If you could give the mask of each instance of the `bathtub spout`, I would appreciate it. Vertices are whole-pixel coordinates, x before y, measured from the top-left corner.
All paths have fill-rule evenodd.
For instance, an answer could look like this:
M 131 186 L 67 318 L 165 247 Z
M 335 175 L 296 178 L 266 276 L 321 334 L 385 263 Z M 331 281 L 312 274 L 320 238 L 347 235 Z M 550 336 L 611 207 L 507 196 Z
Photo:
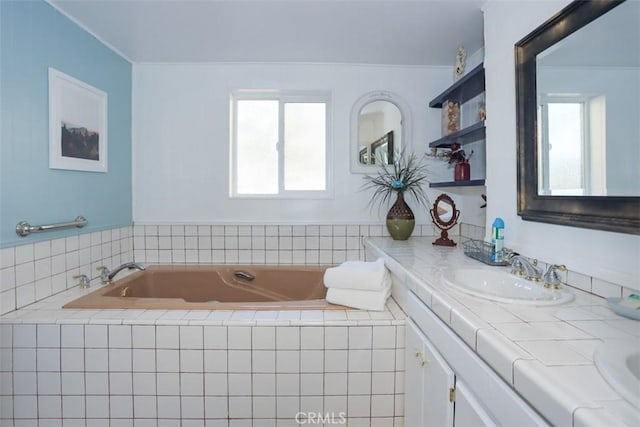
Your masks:
M 240 279 L 248 281 L 253 281 L 255 278 L 256 277 L 252 274 L 244 271 L 234 271 L 234 276 Z
M 133 262 L 130 262 L 123 264 L 116 268 L 111 272 L 108 274 L 107 279 L 108 283 L 111 283 L 116 275 L 123 270 L 128 269 L 146 270 L 145 269 L 145 267 L 137 263 Z

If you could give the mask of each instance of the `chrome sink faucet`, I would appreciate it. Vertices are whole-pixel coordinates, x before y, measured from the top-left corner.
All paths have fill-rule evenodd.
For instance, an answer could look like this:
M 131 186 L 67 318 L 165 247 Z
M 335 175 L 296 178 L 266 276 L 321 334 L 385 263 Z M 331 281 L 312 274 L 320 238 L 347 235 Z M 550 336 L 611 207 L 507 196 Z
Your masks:
M 101 279 L 102 283 L 111 283 L 116 275 L 123 270 L 128 269 L 136 269 L 142 271 L 146 269 L 145 267 L 137 263 L 133 262 L 129 262 L 121 265 L 116 268 L 111 272 L 107 267 L 102 266 L 97 268 L 101 273 Z
M 544 286 L 551 289 L 560 289 L 562 284 L 561 276 L 559 272 L 567 271 L 566 265 L 558 265 L 554 264 L 549 266 L 547 270 L 544 274 L 543 277 L 545 284 Z
M 533 261 L 531 261 L 525 257 L 520 255 L 516 255 L 511 258 L 511 263 L 512 267 L 511 274 L 518 276 L 523 277 L 527 280 L 535 282 L 543 282 L 543 269 L 537 266 L 538 262 L 535 258 Z

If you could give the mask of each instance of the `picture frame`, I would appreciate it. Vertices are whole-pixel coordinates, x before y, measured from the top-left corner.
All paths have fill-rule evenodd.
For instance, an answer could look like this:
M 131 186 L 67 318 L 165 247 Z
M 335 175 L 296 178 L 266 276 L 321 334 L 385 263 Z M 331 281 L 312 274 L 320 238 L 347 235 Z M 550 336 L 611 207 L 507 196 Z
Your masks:
M 107 112 L 108 100 L 107 93 L 90 85 L 53 68 L 49 68 L 49 168 L 58 169 L 104 173 L 108 172 L 107 165 L 108 140 L 107 135 Z
M 362 164 L 369 164 L 369 155 L 368 150 L 369 152 L 369 147 L 367 146 L 365 147 L 363 147 L 359 152 L 359 162 Z
M 388 132 L 383 136 L 370 144 L 370 164 L 376 164 L 379 159 L 383 164 L 394 164 L 394 134 L 393 130 Z

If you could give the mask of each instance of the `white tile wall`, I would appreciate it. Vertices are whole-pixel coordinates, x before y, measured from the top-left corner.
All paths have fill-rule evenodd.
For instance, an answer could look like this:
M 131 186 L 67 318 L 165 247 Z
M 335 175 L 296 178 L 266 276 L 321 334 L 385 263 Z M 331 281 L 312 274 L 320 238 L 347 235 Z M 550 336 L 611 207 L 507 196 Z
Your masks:
M 135 260 L 139 262 L 152 263 L 277 264 L 336 264 L 348 260 L 366 259 L 361 237 L 372 236 L 389 236 L 386 227 L 378 224 L 347 225 L 341 224 L 327 225 L 159 225 L 136 223 L 133 228 L 133 243 Z M 434 236 L 433 224 L 416 225 L 413 236 Z M 457 227 L 452 234 L 456 234 Z
M 319 312 L 233 312 L 131 311 L 119 313 L 97 311 L 91 315 L 91 324 L 75 324 L 72 313 L 60 323 L 30 324 L 26 316 L 15 324 L 0 324 L 0 425 L 79 425 L 134 425 L 174 425 L 178 418 L 185 425 L 297 425 L 291 418 L 298 411 L 347 414 L 349 425 L 402 426 L 404 377 L 403 370 L 403 326 L 386 321 L 376 325 L 376 313 L 353 311 Z M 387 234 L 382 225 L 236 226 L 140 225 L 102 232 L 86 234 L 0 250 L 0 315 L 76 285 L 70 277 L 81 272 L 97 280 L 97 265 L 115 266 L 136 256 L 137 261 L 152 262 L 157 251 L 158 262 L 206 263 L 213 262 L 284 263 L 336 263 L 349 259 L 364 259 L 361 237 Z M 545 319 L 536 319 L 535 330 L 502 329 L 502 333 L 520 337 L 524 349 L 551 363 L 583 365 L 586 350 L 569 346 L 555 353 L 535 339 Z M 564 275 L 567 284 L 599 296 L 621 296 L 633 291 L 571 270 Z M 581 343 L 589 341 L 576 332 L 586 322 L 594 323 L 590 313 L 562 312 L 568 323 L 559 336 Z M 483 238 L 484 228 L 462 223 L 460 237 Z M 432 226 L 419 226 L 414 236 L 434 236 Z M 326 323 L 306 325 L 305 321 Z
M 96 282 L 99 276 L 96 268 L 103 265 L 112 268 L 133 259 L 133 249 L 132 226 L 109 229 L 104 231 L 80 234 L 67 237 L 27 244 L 8 248 L 0 249 L 0 315 L 26 306 L 77 285 L 79 280 L 73 279 L 74 275 L 85 274 Z
M 296 425 L 294 418 L 298 412 L 339 416 L 343 413 L 349 425 L 380 426 L 402 426 L 404 375 L 398 368 L 397 358 L 403 359 L 403 325 L 385 322 L 380 325 L 346 326 L 267 326 L 251 325 L 235 326 L 88 324 L 66 324 L 42 323 L 1 324 L 0 415 L 2 426 L 41 425 L 113 425 L 173 425 L 180 419 L 183 425 L 232 425 L 265 426 Z
M 460 223 L 459 230 L 460 236 L 462 240 L 469 239 L 484 240 L 485 234 L 485 226 L 480 226 L 464 223 Z

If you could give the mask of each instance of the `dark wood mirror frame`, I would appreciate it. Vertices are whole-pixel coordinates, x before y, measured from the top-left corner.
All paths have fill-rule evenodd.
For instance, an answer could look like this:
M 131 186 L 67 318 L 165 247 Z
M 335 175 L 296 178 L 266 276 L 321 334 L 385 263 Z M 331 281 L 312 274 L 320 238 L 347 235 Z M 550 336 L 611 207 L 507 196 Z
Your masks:
M 373 162 L 371 162 L 375 164 L 376 153 L 378 149 L 383 149 L 383 151 L 386 151 L 388 163 L 386 164 L 394 164 L 394 131 L 389 131 L 383 136 L 377 140 L 371 143 L 371 151 L 370 155 Z
M 525 220 L 633 234 L 640 234 L 640 197 L 582 196 L 543 196 L 538 194 L 537 111 L 536 56 L 540 53 L 623 2 L 618 0 L 594 0 L 586 1 L 576 0 L 524 38 L 515 45 L 517 127 L 518 175 L 518 214 Z

